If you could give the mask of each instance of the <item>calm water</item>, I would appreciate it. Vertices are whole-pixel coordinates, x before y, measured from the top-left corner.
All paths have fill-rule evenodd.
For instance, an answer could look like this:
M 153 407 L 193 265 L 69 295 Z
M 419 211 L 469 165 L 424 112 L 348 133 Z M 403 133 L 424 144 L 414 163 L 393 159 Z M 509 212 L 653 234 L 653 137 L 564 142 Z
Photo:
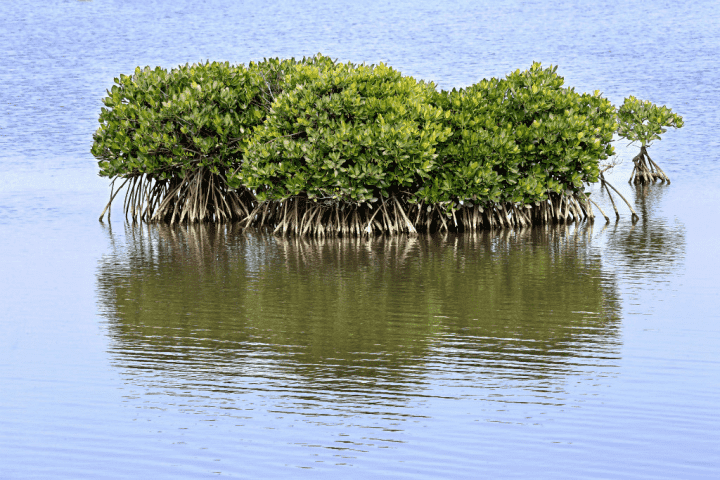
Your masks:
M 207 477 L 450 478 L 718 478 L 720 474 L 720 186 L 720 80 L 720 10 L 715 2 L 451 2 L 265 2 L 5 1 L 0 14 L 0 461 L 0 478 L 203 478 Z M 243 235 L 227 227 L 131 227 L 117 217 L 104 226 L 96 221 L 109 192 L 89 151 L 102 96 L 114 77 L 139 65 L 173 65 L 207 59 L 243 62 L 268 56 L 302 56 L 319 52 L 351 61 L 386 61 L 403 71 L 450 89 L 530 65 L 533 60 L 556 64 L 568 83 L 583 91 L 599 89 L 615 102 L 630 94 L 668 105 L 685 116 L 686 124 L 649 150 L 673 180 L 672 185 L 635 189 L 626 184 L 633 147 L 616 146 L 622 163 L 611 176 L 643 218 L 632 226 L 625 209 L 621 222 L 482 234 L 315 241 L 275 238 L 255 232 Z

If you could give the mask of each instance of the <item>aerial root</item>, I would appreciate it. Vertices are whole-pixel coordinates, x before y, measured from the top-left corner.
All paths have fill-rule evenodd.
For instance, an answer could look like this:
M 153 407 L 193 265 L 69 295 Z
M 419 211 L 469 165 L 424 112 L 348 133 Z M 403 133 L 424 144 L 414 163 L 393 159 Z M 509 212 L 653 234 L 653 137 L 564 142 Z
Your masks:
M 614 201 L 612 193 L 610 190 L 611 189 L 618 194 L 628 207 L 632 213 L 632 219 L 633 223 L 639 220 L 639 216 L 638 216 L 630 203 L 617 189 L 604 178 L 604 174 L 602 172 L 599 177 L 601 182 L 601 189 L 604 187 L 607 192 L 612 204 L 616 214 L 616 218 L 619 219 L 620 217 L 619 213 Z
M 637 185 L 654 183 L 657 181 L 670 184 L 670 180 L 668 176 L 648 155 L 646 146 L 642 146 L 639 154 L 633 158 L 634 167 L 629 180 L 628 183 L 633 183 Z
M 608 222 L 609 224 L 610 220 L 609 218 L 598 204 L 592 200 L 589 201 L 598 209 L 605 219 L 607 224 Z
M 296 196 L 277 201 L 259 202 L 240 225 L 243 230 L 252 227 L 271 227 L 274 234 L 282 236 L 307 236 L 312 237 L 341 236 L 345 237 L 408 234 L 412 235 L 421 232 L 469 232 L 492 229 L 528 228 L 532 226 L 553 223 L 571 224 L 584 221 L 593 222 L 594 216 L 591 202 L 583 195 L 553 195 L 547 200 L 528 205 L 503 202 L 487 205 L 458 205 L 455 209 L 445 208 L 439 204 L 412 203 L 399 196 L 391 196 L 372 203 L 355 204 L 332 201 L 316 201 L 304 196 Z
M 196 171 L 188 174 L 183 178 L 176 176 L 166 179 L 155 178 L 144 174 L 136 174 L 127 177 L 117 190 L 113 188 L 119 177 L 112 180 L 110 199 L 100 217 L 101 222 L 106 210 L 110 219 L 111 206 L 114 199 L 126 185 L 123 209 L 127 221 L 134 223 L 142 222 L 149 223 L 215 222 L 220 223 L 235 221 L 247 218 L 256 202 L 253 194 L 248 189 L 230 190 L 222 176 L 212 173 L 208 168 L 201 168 Z
M 110 220 L 111 212 L 111 206 L 112 202 L 120 191 L 130 179 L 126 179 L 118 189 L 113 193 L 115 181 L 117 180 L 117 176 L 111 183 L 111 193 L 109 202 L 106 205 L 98 220 L 102 222 L 104 216 L 107 211 L 108 215 L 108 220 Z
M 395 195 L 370 203 L 357 204 L 333 200 L 319 201 L 303 196 L 295 196 L 276 201 L 258 202 L 248 189 L 230 190 L 222 177 L 202 168 L 182 178 L 176 177 L 165 180 L 159 180 L 140 174 L 125 179 L 118 189 L 114 189 L 116 178 L 111 185 L 111 197 L 100 218 L 107 212 L 109 217 L 112 202 L 121 190 L 125 188 L 124 210 L 127 221 L 133 222 L 157 223 L 236 222 L 242 232 L 250 227 L 269 228 L 272 233 L 281 236 L 342 237 L 428 233 L 469 232 L 498 229 L 524 229 L 534 225 L 565 224 L 594 221 L 593 206 L 609 221 L 608 217 L 599 205 L 582 194 L 574 195 L 550 194 L 548 199 L 530 204 L 503 202 L 480 205 L 471 203 L 455 205 L 416 203 Z M 627 199 L 600 174 L 601 186 L 609 195 L 617 217 L 619 213 L 614 201 L 612 191 L 618 194 L 631 210 L 633 222 L 639 218 Z

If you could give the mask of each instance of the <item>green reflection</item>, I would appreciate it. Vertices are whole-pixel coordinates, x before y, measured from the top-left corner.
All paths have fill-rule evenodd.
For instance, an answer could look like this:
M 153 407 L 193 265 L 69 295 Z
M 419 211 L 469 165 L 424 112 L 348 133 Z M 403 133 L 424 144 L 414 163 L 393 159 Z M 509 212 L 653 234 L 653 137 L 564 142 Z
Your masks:
M 616 224 L 612 227 L 608 244 L 611 253 L 615 255 L 614 264 L 622 264 L 629 278 L 642 278 L 645 285 L 664 280 L 681 265 L 685 255 L 686 243 L 684 225 L 676 219 L 670 222 L 661 212 L 662 198 L 671 186 L 650 184 L 650 185 L 634 185 L 635 205 L 641 221 L 630 226 Z
M 120 364 L 143 369 L 164 370 L 179 379 L 212 382 L 235 375 L 266 378 L 271 382 L 301 382 L 306 387 L 330 391 L 366 389 L 404 390 L 428 383 L 429 376 L 451 374 L 460 364 L 475 371 L 477 383 L 495 379 L 562 379 L 591 363 L 614 363 L 618 349 L 619 302 L 614 279 L 603 272 L 588 229 L 549 228 L 461 235 L 326 240 L 284 239 L 258 234 L 242 235 L 225 226 L 198 225 L 179 227 L 158 226 L 126 227 L 125 241 L 111 234 L 113 253 L 102 260 L 98 272 L 99 300 L 107 316 L 114 354 Z

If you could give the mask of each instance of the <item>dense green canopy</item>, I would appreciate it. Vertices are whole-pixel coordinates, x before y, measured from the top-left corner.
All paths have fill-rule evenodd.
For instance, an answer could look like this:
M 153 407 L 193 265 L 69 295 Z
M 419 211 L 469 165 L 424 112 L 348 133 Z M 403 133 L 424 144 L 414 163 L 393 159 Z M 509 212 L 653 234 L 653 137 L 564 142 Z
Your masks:
M 163 179 L 186 173 L 201 166 L 208 167 L 216 173 L 223 172 L 239 163 L 256 127 L 263 124 L 274 98 L 282 92 L 285 73 L 297 64 L 332 62 L 328 57 L 316 56 L 301 61 L 269 59 L 246 66 L 215 62 L 179 66 L 168 71 L 162 68 L 137 68 L 133 75 L 120 75 L 104 99 L 99 120 L 101 126 L 94 136 L 94 142 L 91 152 L 99 161 L 100 175 L 108 177 L 147 174 Z
M 435 103 L 451 115 L 445 115 L 453 133 L 440 149 L 442 172 L 429 187 L 425 196 L 431 200 L 462 200 L 519 202 L 524 204 L 547 199 L 549 193 L 582 192 L 584 183 L 597 182 L 599 162 L 613 153 L 611 143 L 616 126 L 614 106 L 597 92 L 593 94 L 578 94 L 571 88 L 563 87 L 564 79 L 556 74 L 557 67 L 543 69 L 539 63 L 534 63 L 528 71 L 518 70 L 501 79 L 485 79 L 465 89 L 436 93 Z
M 258 128 L 248 148 L 241 172 L 236 177 L 237 184 L 243 184 L 257 191 L 258 200 L 279 200 L 290 196 L 304 194 L 311 198 L 329 198 L 352 202 L 376 201 L 379 195 L 388 196 L 393 192 L 403 191 L 412 196 L 429 180 L 435 169 L 435 146 L 446 139 L 450 132 L 442 123 L 444 112 L 431 104 L 435 86 L 414 80 L 383 64 L 376 66 L 345 64 L 325 65 L 298 65 L 286 78 L 286 91 L 276 99 L 264 124 Z

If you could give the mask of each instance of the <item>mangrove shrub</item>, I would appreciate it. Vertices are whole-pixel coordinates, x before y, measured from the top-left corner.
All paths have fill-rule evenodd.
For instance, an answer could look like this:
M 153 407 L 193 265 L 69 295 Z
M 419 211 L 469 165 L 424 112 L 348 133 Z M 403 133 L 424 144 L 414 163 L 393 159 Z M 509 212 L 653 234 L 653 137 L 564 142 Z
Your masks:
M 526 204 L 547 200 L 552 194 L 583 195 L 584 184 L 597 182 L 599 162 L 613 153 L 611 143 L 615 127 L 615 110 L 611 103 L 597 92 L 593 94 L 581 94 L 563 86 L 564 79 L 556 74 L 557 67 L 544 68 L 536 62 L 528 71 L 518 70 L 501 79 L 485 79 L 465 89 L 439 92 L 436 97 L 438 105 L 451 114 L 446 116 L 453 133 L 440 148 L 440 180 L 428 186 L 426 196 L 429 201 L 453 199 L 464 202 L 470 201 L 485 204 L 503 202 Z
M 333 231 L 351 227 L 357 234 L 360 220 L 365 230 L 415 230 L 405 213 L 406 203 L 414 201 L 418 191 L 431 179 L 435 169 L 435 146 L 449 135 L 449 129 L 443 125 L 443 110 L 430 104 L 435 86 L 417 81 L 385 65 L 356 65 L 349 63 L 330 65 L 298 65 L 286 76 L 286 91 L 276 99 L 263 126 L 256 129 L 240 171 L 232 177 L 231 185 L 244 185 L 254 191 L 259 201 L 284 203 L 272 206 L 286 228 L 303 232 L 307 226 L 315 231 L 321 224 Z M 383 215 L 378 216 L 372 205 L 377 201 Z M 384 206 L 387 199 L 392 201 L 391 207 Z M 287 200 L 295 203 L 289 211 Z
M 227 175 L 242 162 L 243 154 L 252 137 L 253 129 L 262 124 L 275 97 L 283 90 L 285 73 L 295 64 L 305 62 L 332 63 L 328 57 L 317 56 L 299 61 L 293 60 L 267 59 L 247 66 L 216 62 L 189 64 L 169 70 L 161 68 L 137 68 L 133 75 L 121 75 L 104 98 L 99 121 L 101 125 L 95 135 L 91 152 L 99 161 L 100 175 L 130 182 L 125 201 L 126 212 L 134 219 L 149 221 L 221 221 L 246 218 L 253 206 L 254 196 L 245 188 L 228 189 Z

